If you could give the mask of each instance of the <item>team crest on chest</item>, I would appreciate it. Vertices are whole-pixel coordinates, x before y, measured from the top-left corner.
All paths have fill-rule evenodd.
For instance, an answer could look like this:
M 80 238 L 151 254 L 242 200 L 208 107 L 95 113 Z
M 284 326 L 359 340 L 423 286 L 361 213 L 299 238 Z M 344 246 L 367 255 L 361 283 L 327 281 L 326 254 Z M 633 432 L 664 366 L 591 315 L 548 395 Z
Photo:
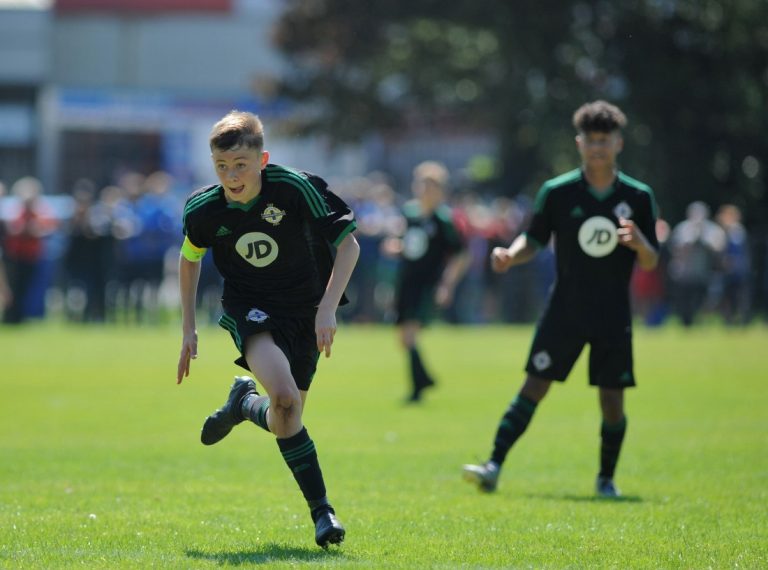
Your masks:
M 261 213 L 261 218 L 266 221 L 275 226 L 279 225 L 282 220 L 286 215 L 285 211 L 281 210 L 272 204 L 270 203 L 264 210 L 262 214 Z
M 618 218 L 626 218 L 628 219 L 632 217 L 633 211 L 631 207 L 624 201 L 623 201 L 616 205 L 613 211 L 614 215 Z

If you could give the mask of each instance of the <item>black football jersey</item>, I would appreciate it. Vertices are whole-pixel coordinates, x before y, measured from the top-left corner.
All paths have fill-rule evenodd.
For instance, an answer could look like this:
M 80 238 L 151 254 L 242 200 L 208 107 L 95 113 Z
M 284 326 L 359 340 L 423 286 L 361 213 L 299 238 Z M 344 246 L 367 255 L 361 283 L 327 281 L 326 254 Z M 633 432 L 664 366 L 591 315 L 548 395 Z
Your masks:
M 549 303 L 564 312 L 564 319 L 593 323 L 597 327 L 624 327 L 630 323 L 629 284 L 636 256 L 635 252 L 619 244 L 617 232 L 619 217 L 630 219 L 636 224 L 654 248 L 659 248 L 655 232 L 656 204 L 650 187 L 620 172 L 611 188 L 601 193 L 595 192 L 586 181 L 581 170 L 577 169 L 546 182 L 536 197 L 534 214 L 526 236 L 541 246 L 546 246 L 553 235 L 556 261 L 556 279 Z
M 453 212 L 448 205 L 441 205 L 428 215 L 424 215 L 417 201 L 410 201 L 404 205 L 403 212 L 407 225 L 403 240 L 401 267 L 401 282 L 433 284 L 438 282 L 449 258 L 462 250 L 464 246 L 463 240 L 453 222 Z
M 259 195 L 247 204 L 227 202 L 221 185 L 208 186 L 193 192 L 187 200 L 184 211 L 183 224 L 184 233 L 195 247 L 212 249 L 214 263 L 224 279 L 223 305 L 249 304 L 274 316 L 307 316 L 312 315 L 325 290 L 333 265 L 333 246 L 338 245 L 346 235 L 356 228 L 353 213 L 344 201 L 329 190 L 325 181 L 318 176 L 269 163 L 262 172 L 262 186 Z

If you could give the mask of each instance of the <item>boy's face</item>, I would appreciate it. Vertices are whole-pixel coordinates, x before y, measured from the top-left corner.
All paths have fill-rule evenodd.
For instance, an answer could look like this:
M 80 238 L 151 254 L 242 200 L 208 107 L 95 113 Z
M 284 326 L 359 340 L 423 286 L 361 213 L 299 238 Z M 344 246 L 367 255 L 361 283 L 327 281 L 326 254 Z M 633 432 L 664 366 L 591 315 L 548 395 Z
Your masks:
M 265 167 L 269 158 L 269 152 L 253 148 L 243 147 L 238 147 L 228 150 L 212 149 L 212 158 L 217 176 L 225 192 L 225 197 L 228 202 L 248 203 L 259 194 L 261 187 L 261 172 Z
M 421 201 L 423 205 L 429 209 L 437 207 L 444 200 L 444 190 L 437 182 L 431 179 L 416 177 L 412 183 L 412 191 L 414 196 Z
M 623 147 L 623 139 L 619 131 L 614 131 L 609 133 L 594 131 L 592 132 L 580 132 L 576 137 L 577 146 L 583 163 L 585 166 L 593 168 L 606 167 L 614 167 L 617 155 L 620 153 Z

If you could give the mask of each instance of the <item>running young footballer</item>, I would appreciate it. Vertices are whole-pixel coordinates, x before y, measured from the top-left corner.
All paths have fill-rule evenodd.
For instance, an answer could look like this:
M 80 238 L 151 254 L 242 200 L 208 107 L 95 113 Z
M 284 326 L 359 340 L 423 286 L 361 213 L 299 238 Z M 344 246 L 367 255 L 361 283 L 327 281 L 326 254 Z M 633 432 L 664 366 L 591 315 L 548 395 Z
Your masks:
M 656 207 L 651 188 L 618 170 L 617 158 L 623 147 L 621 132 L 627 121 L 620 108 L 603 101 L 595 101 L 582 106 L 574 113 L 573 122 L 577 132 L 576 143 L 582 162 L 581 168 L 545 182 L 537 195 L 534 214 L 528 231 L 516 238 L 508 248 L 495 247 L 491 255 L 492 268 L 499 273 L 529 261 L 553 238 L 556 258 L 556 280 L 534 336 L 526 367 L 527 375 L 517 396 L 501 418 L 489 460 L 481 465 L 464 465 L 464 478 L 488 493 L 496 489 L 500 471 L 509 450 L 526 429 L 538 405 L 547 393 L 553 381 L 565 381 L 584 346 L 589 343 L 589 384 L 598 388 L 602 416 L 599 470 L 596 481 L 596 494 L 605 497 L 619 496 L 613 478 L 628 423 L 624 410 L 624 390 L 634 385 L 629 283 L 635 261 L 644 269 L 652 269 L 658 261 L 658 245 L 655 234 Z
M 463 240 L 454 224 L 452 210 L 445 202 L 445 194 L 449 177 L 447 169 L 440 163 L 428 161 L 418 165 L 413 171 L 412 191 L 415 198 L 405 204 L 403 210 L 406 223 L 405 233 L 402 237 L 387 242 L 388 253 L 399 255 L 401 259 L 396 292 L 396 322 L 402 347 L 408 354 L 410 370 L 410 389 L 409 402 L 419 402 L 422 398 L 422 392 L 435 384 L 434 378 L 428 371 L 422 359 L 418 345 L 418 337 L 422 327 L 430 322 L 436 304 L 441 307 L 448 307 L 453 297 L 454 289 L 468 267 L 468 256 L 464 248 Z
M 186 202 L 183 219 L 185 237 L 179 264 L 183 338 L 177 373 L 177 384 L 189 375 L 191 361 L 198 353 L 195 313 L 195 300 L 202 256 L 210 249 L 224 283 L 222 301 L 224 313 L 219 322 L 230 334 L 241 356 L 235 362 L 256 376 L 266 394 L 260 394 L 250 376 L 237 376 L 224 405 L 207 418 L 201 432 L 202 444 L 211 445 L 226 437 L 235 426 L 247 419 L 276 437 L 278 448 L 308 504 L 315 527 L 315 541 L 321 547 L 342 542 L 346 533 L 328 499 L 315 445 L 302 422 L 302 414 L 321 351 L 329 358 L 337 326 L 335 313 L 360 251 L 352 232 L 356 227 L 352 211 L 319 177 L 269 163 L 269 154 L 264 148 L 263 126 L 256 115 L 233 110 L 214 125 L 209 140 L 214 167 L 219 183 L 193 192 Z

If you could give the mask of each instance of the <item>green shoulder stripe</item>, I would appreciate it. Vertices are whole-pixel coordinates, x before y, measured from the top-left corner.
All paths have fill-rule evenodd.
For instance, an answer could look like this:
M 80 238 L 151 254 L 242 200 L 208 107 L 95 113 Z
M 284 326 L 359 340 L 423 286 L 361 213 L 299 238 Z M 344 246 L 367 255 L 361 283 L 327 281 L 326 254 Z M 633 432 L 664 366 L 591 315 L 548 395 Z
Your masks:
M 285 182 L 290 184 L 300 190 L 314 217 L 323 217 L 329 213 L 328 207 L 324 199 L 313 185 L 303 176 L 298 172 L 282 167 L 269 167 L 266 172 L 268 180 L 272 182 Z
M 534 211 L 538 213 L 542 210 L 546 201 L 548 194 L 554 189 L 569 184 L 577 182 L 581 177 L 581 169 L 575 169 L 547 181 L 543 184 L 536 196 L 534 204 Z
M 453 211 L 448 205 L 442 204 L 436 208 L 435 213 L 439 219 L 453 226 Z
M 184 209 L 184 216 L 188 215 L 192 211 L 198 208 L 204 204 L 214 200 L 218 198 L 220 186 L 215 186 L 210 189 L 191 199 L 186 205 Z
M 651 201 L 652 211 L 654 218 L 658 218 L 658 208 L 652 188 L 648 185 L 619 171 L 618 176 L 620 181 L 626 185 L 646 193 L 648 194 Z
M 420 206 L 416 200 L 408 200 L 403 206 L 402 208 L 404 216 L 416 218 L 421 216 L 422 212 Z
M 435 211 L 436 216 L 443 222 L 445 227 L 452 238 L 455 239 L 459 237 L 458 231 L 454 222 L 453 211 L 451 207 L 444 204 L 440 204 Z

